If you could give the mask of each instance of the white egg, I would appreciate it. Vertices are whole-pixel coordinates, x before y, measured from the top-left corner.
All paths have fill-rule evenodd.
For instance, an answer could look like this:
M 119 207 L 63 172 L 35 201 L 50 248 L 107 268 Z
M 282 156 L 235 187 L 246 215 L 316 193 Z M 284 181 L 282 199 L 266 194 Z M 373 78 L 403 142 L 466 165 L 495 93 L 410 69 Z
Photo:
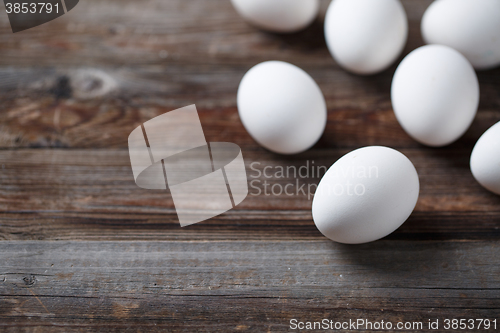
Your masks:
M 421 27 L 422 34 L 424 39 L 427 44 L 442 44 L 453 48 L 462 53 L 471 63 L 477 69 L 488 69 L 500 65 L 500 0 L 437 0 L 430 5 L 423 16 Z
M 480 138 L 472 151 L 470 163 L 472 173 L 474 177 L 483 187 L 496 194 L 500 195 L 500 122 L 498 122 L 485 132 Z
M 312 213 L 315 224 L 321 233 L 332 240 L 342 243 L 355 244 L 373 241 L 386 236 L 394 231 L 404 223 L 412 212 L 417 202 L 419 194 L 419 180 L 417 172 L 410 160 L 403 154 L 393 149 L 379 146 L 374 146 L 358 149 L 347 154 L 334 163 L 321 180 L 313 200 Z
M 405 57 L 397 69 L 393 78 L 391 96 L 393 108 L 398 121 L 405 131 L 418 142 L 430 146 L 442 146 L 452 143 L 464 134 L 474 119 L 479 103 L 479 87 L 478 80 L 473 68 L 466 58 L 458 52 L 446 46 L 436 45 L 429 45 L 418 48 Z
M 303 29 L 312 23 L 318 14 L 319 8 L 319 0 L 232 0 L 233 5 L 238 13 L 246 20 L 250 23 L 264 30 L 280 33 L 287 33 L 296 32 Z
M 327 116 L 326 105 L 322 92 L 314 80 L 303 70 L 289 63 L 278 61 L 268 61 L 255 66 L 246 73 L 241 82 L 238 90 L 237 99 L 239 115 L 244 126 L 251 136 L 262 146 L 274 152 L 284 154 L 295 154 L 306 150 L 316 143 L 325 129 Z
M 325 20 L 325 37 L 330 52 L 339 65 L 345 69 L 356 74 L 368 75 L 383 71 L 393 63 L 401 53 L 406 43 L 408 32 L 408 24 L 406 14 L 402 5 L 398 0 L 333 0 L 328 9 Z

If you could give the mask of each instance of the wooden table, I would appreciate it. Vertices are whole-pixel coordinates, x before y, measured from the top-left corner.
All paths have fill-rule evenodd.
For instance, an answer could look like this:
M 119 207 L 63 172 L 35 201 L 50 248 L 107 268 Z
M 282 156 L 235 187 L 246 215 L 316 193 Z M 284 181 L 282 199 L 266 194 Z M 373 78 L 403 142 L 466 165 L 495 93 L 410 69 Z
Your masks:
M 500 69 L 478 73 L 481 89 L 480 109 L 472 126 L 460 140 L 446 148 L 427 148 L 410 139 L 399 126 L 391 109 L 390 86 L 396 64 L 382 74 L 368 77 L 353 76 L 338 68 L 325 47 L 322 24 L 327 2 L 322 2 L 322 17 L 304 32 L 286 36 L 263 33 L 247 25 L 234 11 L 229 0 L 106 0 L 85 0 L 65 16 L 37 28 L 12 35 L 6 15 L 0 16 L 0 332 L 67 332 L 71 331 L 262 332 L 291 331 L 290 320 L 319 321 L 325 318 L 339 322 L 361 319 L 377 322 L 423 322 L 425 331 L 429 321 L 439 319 L 441 331 L 445 319 L 496 319 L 500 330 L 500 198 L 479 187 L 468 170 L 471 148 L 484 130 L 500 120 Z M 411 159 L 420 175 L 421 191 L 416 210 L 402 227 L 382 240 L 352 247 L 331 242 L 320 234 L 311 219 L 311 200 L 305 195 L 256 195 L 256 189 L 235 209 L 205 222 L 180 229 L 170 193 L 138 189 L 133 180 L 127 148 L 127 136 L 139 124 L 165 112 L 196 103 L 208 141 L 234 142 L 242 148 L 249 180 L 267 180 L 249 167 L 256 161 L 261 171 L 264 166 L 302 166 L 313 162 L 318 166 L 329 166 L 345 153 L 362 146 L 383 145 L 398 149 Z M 292 157 L 274 155 L 257 145 L 242 127 L 236 108 L 236 91 L 243 74 L 256 63 L 273 59 L 288 61 L 305 69 L 320 85 L 328 104 L 328 124 L 324 135 L 313 149 Z M 404 0 L 410 23 L 410 36 L 405 54 L 422 44 L 418 22 L 430 0 Z M 318 183 L 319 177 L 299 179 L 306 186 Z M 270 185 L 296 180 L 268 178 Z

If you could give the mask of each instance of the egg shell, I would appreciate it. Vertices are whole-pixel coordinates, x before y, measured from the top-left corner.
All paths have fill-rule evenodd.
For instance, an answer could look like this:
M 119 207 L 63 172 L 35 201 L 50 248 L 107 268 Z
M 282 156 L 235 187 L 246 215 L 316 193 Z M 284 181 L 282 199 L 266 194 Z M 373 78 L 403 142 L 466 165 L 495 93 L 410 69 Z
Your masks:
M 462 53 L 471 63 L 478 70 L 489 69 L 500 65 L 500 0 L 437 0 L 430 5 L 424 14 L 421 25 L 422 36 L 427 44 L 442 44 L 453 48 Z
M 327 115 L 326 102 L 318 85 L 307 73 L 298 67 L 288 63 L 279 61 L 268 61 L 255 66 L 248 71 L 243 78 L 238 89 L 237 102 L 240 119 L 248 132 L 260 145 L 274 152 L 282 154 L 295 154 L 306 150 L 316 143 L 321 136 L 326 126 Z
M 407 17 L 403 7 L 398 0 L 333 0 L 328 9 L 325 19 L 325 35 L 327 44 L 331 54 L 340 66 L 349 71 L 361 75 L 368 75 L 380 72 L 390 66 L 400 55 L 406 43 L 408 34 L 408 26 Z
M 232 0 L 232 3 L 238 13 L 247 21 L 251 24 L 257 27 L 271 32 L 282 33 L 290 33 L 299 31 L 305 28 L 312 23 L 317 16 L 319 11 L 319 0 Z
M 332 165 L 320 182 L 313 200 L 312 213 L 314 221 L 318 229 L 327 237 L 336 242 L 354 244 L 369 242 L 382 238 L 393 232 L 405 222 L 412 212 L 417 202 L 419 193 L 419 179 L 416 169 L 406 156 L 394 149 L 378 146 L 372 146 L 355 150 L 345 155 Z
M 496 194 L 500 195 L 500 121 L 486 131 L 478 140 L 472 152 L 470 162 L 471 170 L 474 177 L 483 187 Z
M 392 83 L 391 97 L 393 109 L 400 124 L 409 135 L 422 144 L 435 147 L 447 145 L 455 141 L 465 133 L 474 119 L 479 103 L 479 83 L 473 68 L 466 58 L 457 51 L 446 46 L 436 45 L 427 45 L 413 51 L 405 57 L 396 70 Z

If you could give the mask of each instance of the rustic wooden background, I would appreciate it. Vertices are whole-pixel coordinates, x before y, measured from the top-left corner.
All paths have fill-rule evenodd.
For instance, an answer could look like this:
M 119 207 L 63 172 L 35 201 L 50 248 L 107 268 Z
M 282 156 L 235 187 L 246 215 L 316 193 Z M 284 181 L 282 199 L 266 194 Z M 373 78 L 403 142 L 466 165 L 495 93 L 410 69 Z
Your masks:
M 389 90 L 396 65 L 378 76 L 364 77 L 353 76 L 339 69 L 325 47 L 322 24 L 327 2 L 322 3 L 322 15 L 308 30 L 285 36 L 265 33 L 250 27 L 237 16 L 228 0 L 83 0 L 72 12 L 43 26 L 12 35 L 5 13 L 0 17 L 0 332 L 137 331 L 231 332 L 238 331 L 271 332 L 289 330 L 289 319 L 312 321 L 327 318 L 339 321 L 362 318 L 374 321 L 424 321 L 448 318 L 496 318 L 500 326 L 500 198 L 482 189 L 471 176 L 468 161 L 473 144 L 487 128 L 500 120 L 500 69 L 478 73 L 481 87 L 481 105 L 476 119 L 466 135 L 451 146 L 438 149 L 424 147 L 409 138 L 399 126 L 392 111 Z M 237 208 L 211 220 L 180 229 L 169 192 L 140 190 L 133 181 L 127 149 L 128 134 L 139 124 L 161 113 L 196 102 L 208 141 L 229 141 L 240 145 L 248 168 L 255 160 L 265 165 L 303 166 L 308 160 L 327 167 L 351 149 L 369 145 L 386 145 L 400 150 L 413 161 L 421 178 L 421 195 L 414 213 L 402 227 L 385 239 L 365 245 L 347 246 L 330 242 L 319 233 L 312 221 L 308 197 L 249 195 Z M 289 61 L 307 70 L 320 85 L 328 104 L 328 128 L 319 143 L 308 152 L 292 157 L 279 156 L 262 149 L 246 133 L 237 115 L 236 91 L 243 74 L 256 63 L 273 59 Z M 403 0 L 412 27 L 405 54 L 422 44 L 419 29 L 420 18 L 431 0 Z M 303 184 L 317 184 L 318 178 L 302 179 Z M 270 184 L 291 181 L 287 179 L 270 179 Z M 256 174 L 248 169 L 249 178 Z

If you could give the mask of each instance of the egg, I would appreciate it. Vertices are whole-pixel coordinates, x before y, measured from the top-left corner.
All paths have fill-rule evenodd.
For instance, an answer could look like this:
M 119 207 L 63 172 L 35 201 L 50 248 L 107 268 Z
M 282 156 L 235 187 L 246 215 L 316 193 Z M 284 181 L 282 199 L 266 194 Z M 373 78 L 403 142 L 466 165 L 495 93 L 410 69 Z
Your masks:
M 319 11 L 319 0 L 232 0 L 232 3 L 238 13 L 246 20 L 257 27 L 271 32 L 282 33 L 289 33 L 296 32 L 305 28 L 312 23 L 317 16 Z
M 424 14 L 421 25 L 422 36 L 427 44 L 442 44 L 453 48 L 462 53 L 471 63 L 477 69 L 488 69 L 500 65 L 500 0 L 437 0 L 430 5 Z
M 401 53 L 406 43 L 408 32 L 408 21 L 403 7 L 398 0 L 333 0 L 328 8 L 325 20 L 325 34 L 327 45 L 333 57 L 341 67 L 355 74 L 364 75 L 374 74 L 382 71 L 391 65 Z
M 355 244 L 373 241 L 386 236 L 401 226 L 411 214 L 417 202 L 419 194 L 419 180 L 417 172 L 411 161 L 403 154 L 393 149 L 379 146 L 372 146 L 355 150 L 343 156 L 329 168 L 320 182 L 313 199 L 312 212 L 314 222 L 321 233 L 331 240 L 342 243 Z
M 500 122 L 498 122 L 485 132 L 480 138 L 476 144 L 471 154 L 470 165 L 473 176 L 484 188 L 496 194 L 500 195 Z
M 457 51 L 446 46 L 436 45 L 427 45 L 413 51 L 403 59 L 396 71 L 393 78 L 391 90 L 392 105 L 397 119 L 402 127 L 409 135 L 422 144 L 436 147 L 448 145 L 456 140 L 464 134 L 474 119 L 479 104 L 479 86 L 477 77 L 473 68 L 466 58 Z
M 316 143 L 325 129 L 327 117 L 326 102 L 318 85 L 305 71 L 289 63 L 278 61 L 268 61 L 257 65 L 250 69 L 244 76 L 239 86 L 237 96 L 237 104 L 240 118 L 248 133 L 261 145 L 271 151 L 282 154 L 295 154 L 306 150 Z

